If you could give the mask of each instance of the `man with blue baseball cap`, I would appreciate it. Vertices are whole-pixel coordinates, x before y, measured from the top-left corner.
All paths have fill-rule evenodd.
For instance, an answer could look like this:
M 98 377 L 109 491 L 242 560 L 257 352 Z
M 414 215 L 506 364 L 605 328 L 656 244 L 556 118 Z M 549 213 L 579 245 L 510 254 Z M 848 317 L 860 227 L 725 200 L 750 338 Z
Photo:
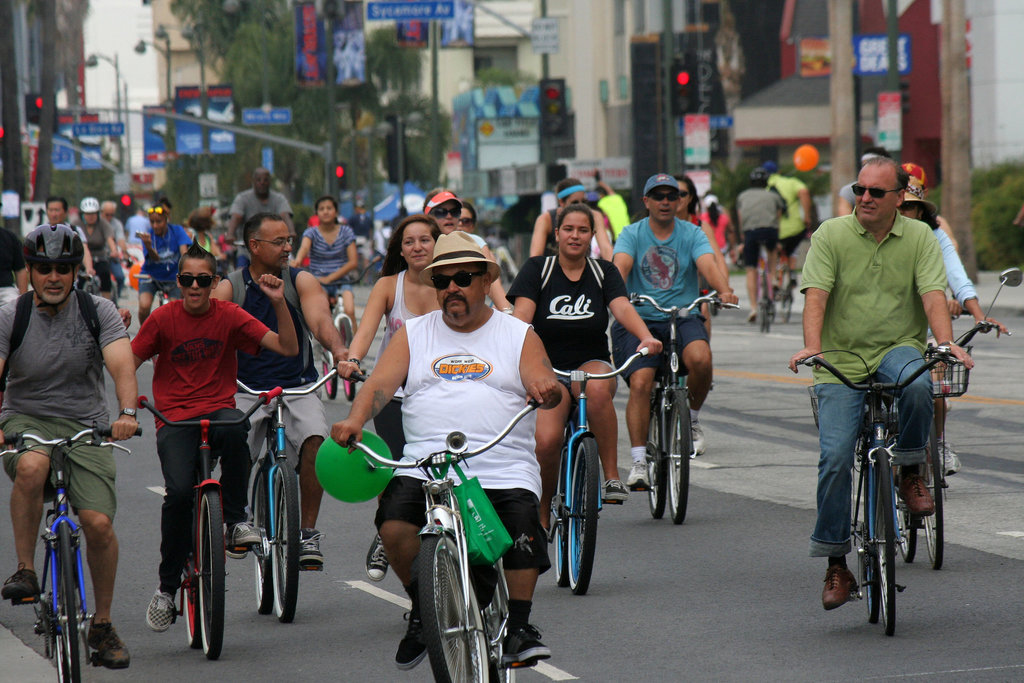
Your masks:
M 688 306 L 699 296 L 698 273 L 714 288 L 725 303 L 739 303 L 726 277 L 716 266 L 711 246 L 700 227 L 675 217 L 681 198 L 678 181 L 670 174 L 660 173 L 650 177 L 645 184 L 643 200 L 650 216 L 624 228 L 615 244 L 613 260 L 631 292 L 651 296 L 661 307 Z M 634 362 L 626 375 L 630 390 L 626 413 L 633 464 L 626 484 L 635 490 L 648 487 L 645 446 L 648 433 L 650 398 L 657 369 L 663 362 L 659 355 L 642 357 Z M 696 454 L 704 453 L 704 434 L 698 419 L 698 413 L 710 389 L 712 373 L 712 360 L 707 331 L 699 313 L 677 319 L 677 344 L 688 374 L 693 443 Z M 615 362 L 619 366 L 637 348 L 639 341 L 617 322 L 612 327 Z M 638 310 L 651 332 L 665 344 L 669 342 L 669 316 L 641 305 Z

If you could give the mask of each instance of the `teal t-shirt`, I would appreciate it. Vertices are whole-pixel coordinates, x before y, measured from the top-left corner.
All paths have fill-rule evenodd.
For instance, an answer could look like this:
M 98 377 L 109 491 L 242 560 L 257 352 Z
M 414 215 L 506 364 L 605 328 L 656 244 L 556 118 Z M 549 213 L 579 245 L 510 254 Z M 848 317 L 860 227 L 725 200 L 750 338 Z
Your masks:
M 826 220 L 813 235 L 802 273 L 801 292 L 813 287 L 828 292 L 822 331 L 822 347 L 824 351 L 845 350 L 857 352 L 867 364 L 867 372 L 874 372 L 887 352 L 898 346 L 912 346 L 924 352 L 928 324 L 921 296 L 931 291 L 944 291 L 946 276 L 939 244 L 925 223 L 897 215 L 891 231 L 880 243 L 860 225 L 855 214 Z M 866 379 L 864 364 L 850 353 L 826 353 L 825 358 L 855 382 Z M 815 383 L 839 383 L 838 379 L 824 369 L 814 369 Z
M 700 256 L 713 253 L 705 234 L 697 225 L 676 218 L 672 235 L 664 240 L 657 239 L 651 231 L 648 217 L 629 225 L 620 234 L 615 244 L 614 253 L 623 253 L 633 258 L 633 266 L 626 280 L 627 290 L 631 293 L 646 294 L 665 307 L 690 305 L 699 295 L 698 271 L 695 263 Z M 667 320 L 668 316 L 653 309 L 649 306 L 641 306 L 637 308 L 644 320 Z

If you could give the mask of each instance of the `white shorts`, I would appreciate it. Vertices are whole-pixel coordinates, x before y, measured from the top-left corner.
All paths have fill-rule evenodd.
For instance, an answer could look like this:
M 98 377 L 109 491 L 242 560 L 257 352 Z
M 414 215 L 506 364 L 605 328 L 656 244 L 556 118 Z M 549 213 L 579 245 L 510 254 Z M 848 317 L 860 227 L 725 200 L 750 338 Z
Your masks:
M 303 443 L 309 438 L 318 436 L 325 439 L 329 436 L 329 430 L 322 401 L 318 392 L 300 396 L 285 396 L 283 403 L 283 415 L 286 437 L 286 452 L 289 463 L 294 467 L 298 465 L 298 455 Z M 274 421 L 276 401 L 272 401 L 269 405 L 261 406 L 250 418 L 251 427 L 248 438 L 251 457 L 254 463 L 262 453 L 266 437 L 267 427 Z M 250 394 L 238 392 L 235 396 L 237 409 L 245 411 L 259 398 Z

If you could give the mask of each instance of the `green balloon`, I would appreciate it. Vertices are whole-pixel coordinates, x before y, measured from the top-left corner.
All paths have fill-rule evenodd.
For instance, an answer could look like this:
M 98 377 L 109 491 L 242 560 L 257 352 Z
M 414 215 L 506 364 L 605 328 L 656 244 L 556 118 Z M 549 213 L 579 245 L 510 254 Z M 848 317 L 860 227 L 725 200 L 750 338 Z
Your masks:
M 350 452 L 347 446 L 340 445 L 331 438 L 327 438 L 318 450 L 315 467 L 318 480 L 325 491 L 333 497 L 345 502 L 355 503 L 368 501 L 376 497 L 384 490 L 394 473 L 394 468 L 376 464 L 360 450 L 356 449 Z M 390 451 L 383 439 L 371 432 L 364 430 L 362 434 L 362 442 L 377 454 L 386 458 L 391 458 Z

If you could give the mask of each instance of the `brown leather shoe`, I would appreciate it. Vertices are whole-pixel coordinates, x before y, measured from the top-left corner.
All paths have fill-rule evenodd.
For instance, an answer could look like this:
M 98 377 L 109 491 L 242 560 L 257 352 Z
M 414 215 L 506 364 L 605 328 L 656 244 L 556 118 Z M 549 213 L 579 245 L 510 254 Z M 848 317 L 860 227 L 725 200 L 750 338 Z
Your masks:
M 828 568 L 824 581 L 825 585 L 822 594 L 822 601 L 825 610 L 831 610 L 841 606 L 852 599 L 852 594 L 857 588 L 857 582 L 851 571 L 846 567 L 835 565 Z
M 899 488 L 899 493 L 907 508 L 912 515 L 921 516 L 929 516 L 934 514 L 934 501 L 921 476 L 916 474 L 906 474 L 901 477 Z

